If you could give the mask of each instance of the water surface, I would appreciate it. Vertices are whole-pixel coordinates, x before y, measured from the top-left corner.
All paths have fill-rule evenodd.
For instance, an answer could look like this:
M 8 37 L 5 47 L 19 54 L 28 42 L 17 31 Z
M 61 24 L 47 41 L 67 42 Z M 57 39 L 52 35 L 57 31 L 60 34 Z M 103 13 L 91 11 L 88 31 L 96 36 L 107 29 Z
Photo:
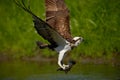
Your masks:
M 83 64 L 77 63 L 68 74 L 63 73 L 65 72 L 56 71 L 58 67 L 59 66 L 55 63 L 51 63 L 47 62 L 43 63 L 36 62 L 16 61 L 8 61 L 6 62 L 0 62 L 0 80 L 120 80 L 120 66 L 107 65 L 103 64 L 104 65 L 92 64 Z

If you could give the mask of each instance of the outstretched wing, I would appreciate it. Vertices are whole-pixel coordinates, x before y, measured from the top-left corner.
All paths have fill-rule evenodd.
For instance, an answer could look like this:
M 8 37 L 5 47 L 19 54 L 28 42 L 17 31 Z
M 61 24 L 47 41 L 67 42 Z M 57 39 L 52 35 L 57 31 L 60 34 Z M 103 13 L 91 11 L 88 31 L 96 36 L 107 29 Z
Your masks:
M 31 14 L 34 20 L 33 19 L 35 29 L 37 30 L 38 34 L 42 36 L 43 38 L 47 40 L 55 47 L 57 47 L 57 46 L 62 44 L 66 44 L 65 38 L 64 40 L 62 37 L 58 34 L 60 33 L 57 33 L 54 29 L 53 30 L 51 26 L 38 17 L 33 13 L 32 12 L 30 9 L 30 8 L 29 4 L 27 8 L 23 0 L 21 0 L 21 2 L 17 0 L 18 1 L 15 0 L 15 3 L 20 7 L 30 14 Z
M 53 28 L 64 38 L 68 41 L 72 43 L 73 41 L 70 30 L 69 19 L 69 11 L 65 4 L 64 0 L 45 0 L 46 12 L 46 22 Z

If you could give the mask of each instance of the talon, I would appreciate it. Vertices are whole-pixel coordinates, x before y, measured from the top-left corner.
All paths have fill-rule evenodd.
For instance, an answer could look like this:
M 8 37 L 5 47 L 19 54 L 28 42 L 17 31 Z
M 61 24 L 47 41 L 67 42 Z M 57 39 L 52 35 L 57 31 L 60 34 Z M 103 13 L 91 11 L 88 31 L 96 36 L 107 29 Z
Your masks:
M 58 68 L 57 71 L 64 71 L 63 68 Z
M 61 68 L 58 68 L 57 71 L 64 71 L 66 74 L 70 71 L 71 67 L 66 67 L 65 69 Z
M 70 60 L 68 64 L 68 65 L 63 64 L 63 65 L 65 68 L 66 69 L 61 68 L 61 67 L 56 70 L 58 71 L 63 71 L 67 74 L 71 69 L 73 66 L 74 64 L 75 66 L 76 62 L 72 60 Z

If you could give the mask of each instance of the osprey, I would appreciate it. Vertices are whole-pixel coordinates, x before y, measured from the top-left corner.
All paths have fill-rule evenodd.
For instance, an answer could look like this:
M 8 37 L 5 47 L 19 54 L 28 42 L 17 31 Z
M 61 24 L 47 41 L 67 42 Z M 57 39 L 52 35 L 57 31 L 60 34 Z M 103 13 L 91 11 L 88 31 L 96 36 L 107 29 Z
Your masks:
M 36 28 L 37 33 L 41 36 L 46 40 L 50 43 L 49 44 L 45 44 L 39 41 L 37 41 L 37 45 L 41 48 L 45 48 L 48 47 L 50 49 L 55 50 L 58 54 L 58 65 L 61 67 L 57 70 L 65 71 L 66 72 L 70 70 L 73 64 L 74 66 L 75 62 L 76 61 L 69 61 L 68 64 L 64 64 L 63 61 L 64 55 L 73 48 L 77 46 L 82 42 L 83 38 L 81 37 L 75 37 L 73 38 L 70 31 L 69 18 L 69 11 L 65 4 L 64 0 L 45 0 L 46 14 L 46 22 L 44 21 L 33 13 L 30 8 L 30 7 L 29 3 L 28 6 L 25 5 L 24 0 L 21 0 L 21 2 L 17 0 L 17 1 L 15 0 L 15 3 L 20 7 L 30 14 L 30 16 L 31 14 L 33 19 L 35 30 Z

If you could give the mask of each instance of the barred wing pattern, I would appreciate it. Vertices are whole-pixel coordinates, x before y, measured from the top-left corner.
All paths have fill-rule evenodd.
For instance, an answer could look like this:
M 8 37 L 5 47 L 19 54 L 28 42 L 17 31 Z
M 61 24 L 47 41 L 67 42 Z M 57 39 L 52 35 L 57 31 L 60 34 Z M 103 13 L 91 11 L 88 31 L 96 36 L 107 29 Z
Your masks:
M 46 9 L 46 22 L 52 27 L 64 38 L 69 42 L 73 43 L 73 39 L 71 35 L 69 21 L 69 11 L 66 5 L 65 4 L 64 0 L 45 0 L 45 3 L 46 7 L 45 5 Z

